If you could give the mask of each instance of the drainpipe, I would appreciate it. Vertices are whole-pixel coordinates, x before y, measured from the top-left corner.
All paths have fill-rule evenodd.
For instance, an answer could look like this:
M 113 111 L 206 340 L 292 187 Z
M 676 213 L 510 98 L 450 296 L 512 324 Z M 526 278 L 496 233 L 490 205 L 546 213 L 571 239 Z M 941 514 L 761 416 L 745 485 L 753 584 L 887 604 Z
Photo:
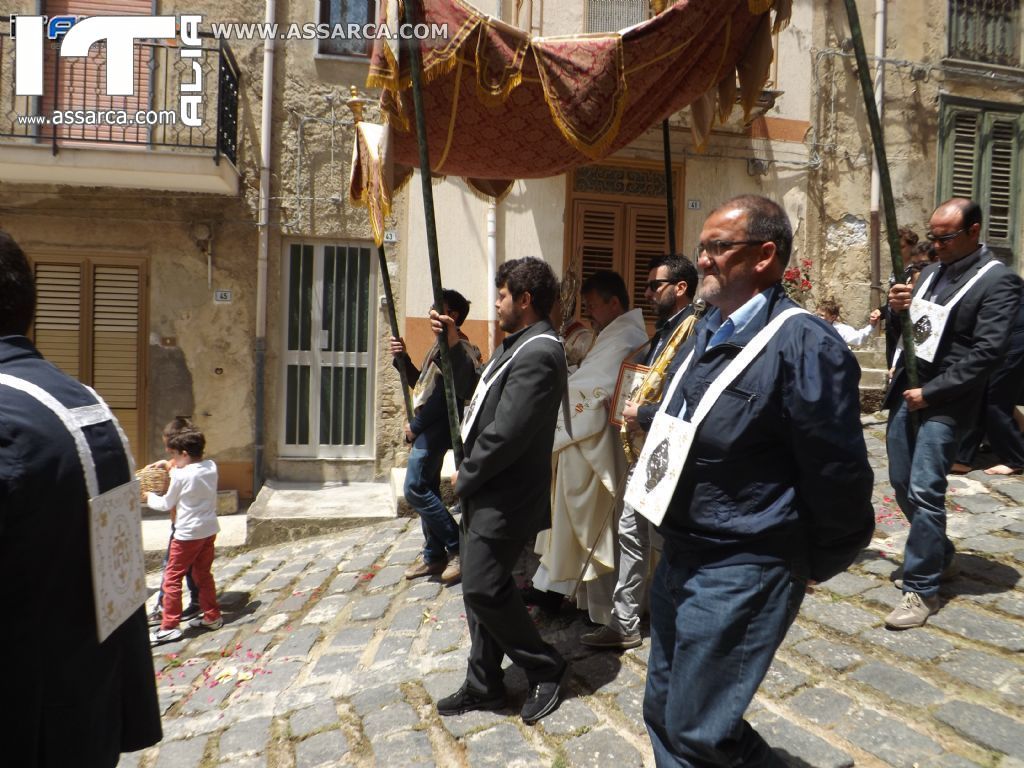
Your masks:
M 497 346 L 497 321 L 496 310 L 497 290 L 495 283 L 497 268 L 497 201 L 493 199 L 488 203 L 487 214 L 487 282 L 488 320 L 488 358 L 492 357 Z
M 881 194 L 880 179 L 877 156 L 873 155 L 871 182 L 870 215 L 871 283 L 870 288 L 872 296 L 871 308 L 880 307 L 882 302 L 881 269 L 880 202 Z M 876 68 L 874 85 L 876 105 L 880 119 L 884 126 L 884 95 L 885 75 L 883 58 L 886 52 L 887 0 L 875 0 L 875 44 Z
M 275 39 L 269 36 L 264 43 L 262 98 L 261 143 L 259 197 L 259 236 L 258 243 L 256 323 L 254 347 L 255 369 L 254 460 L 254 478 L 253 493 L 254 499 L 263 484 L 263 468 L 265 433 L 265 370 L 267 315 L 267 278 L 269 247 L 269 230 L 272 112 Z M 266 0 L 266 13 L 265 20 L 268 26 L 274 24 L 276 15 L 276 0 Z
M 497 268 L 497 199 L 491 199 L 488 204 L 487 213 L 487 299 L 488 359 L 492 358 L 498 343 L 497 336 L 497 321 L 496 310 L 497 290 L 495 283 Z M 495 18 L 501 21 L 503 13 L 503 0 L 496 0 Z

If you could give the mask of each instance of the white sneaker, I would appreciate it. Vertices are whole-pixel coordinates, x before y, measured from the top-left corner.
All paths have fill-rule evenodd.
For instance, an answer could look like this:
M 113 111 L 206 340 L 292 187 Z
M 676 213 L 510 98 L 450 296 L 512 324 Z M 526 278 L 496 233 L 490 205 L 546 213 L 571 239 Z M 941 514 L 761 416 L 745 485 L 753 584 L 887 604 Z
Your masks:
M 183 634 L 180 628 L 177 627 L 169 629 L 157 629 L 153 631 L 149 635 L 151 646 L 155 646 L 175 641 L 182 638 Z
M 199 616 L 189 621 L 189 626 L 195 628 L 200 628 L 210 630 L 220 629 L 225 624 L 222 616 L 208 622 L 203 616 Z

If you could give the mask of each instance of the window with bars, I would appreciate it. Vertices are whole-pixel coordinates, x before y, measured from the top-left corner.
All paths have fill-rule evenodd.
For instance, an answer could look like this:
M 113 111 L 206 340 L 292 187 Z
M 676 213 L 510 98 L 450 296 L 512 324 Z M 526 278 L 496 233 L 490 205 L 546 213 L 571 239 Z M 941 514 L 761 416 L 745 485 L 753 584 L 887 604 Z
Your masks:
M 954 196 L 974 199 L 982 206 L 984 217 L 982 240 L 1007 263 L 1013 263 L 1019 239 L 1020 222 L 1018 197 L 1019 193 L 1022 133 L 1024 129 L 1024 109 L 1011 105 L 983 104 L 951 100 L 944 102 L 940 138 L 939 198 L 944 199 Z
M 350 24 L 362 26 L 375 23 L 377 18 L 377 0 L 320 0 L 320 23 L 329 25 L 331 30 L 338 28 L 347 31 Z M 372 41 L 361 37 L 352 37 L 345 35 L 319 40 L 319 53 L 324 54 L 344 56 L 368 57 L 372 49 Z
M 613 32 L 639 23 L 649 18 L 649 11 L 648 0 L 585 0 L 585 32 Z
M 1020 0 L 952 0 L 949 4 L 949 56 L 954 58 L 1013 67 L 1021 67 L 1021 49 Z
M 282 454 L 299 457 L 372 457 L 373 405 L 370 391 L 373 367 L 371 339 L 376 338 L 371 290 L 374 278 L 368 245 L 318 245 L 297 243 L 289 245 L 285 258 L 287 295 L 286 299 Z

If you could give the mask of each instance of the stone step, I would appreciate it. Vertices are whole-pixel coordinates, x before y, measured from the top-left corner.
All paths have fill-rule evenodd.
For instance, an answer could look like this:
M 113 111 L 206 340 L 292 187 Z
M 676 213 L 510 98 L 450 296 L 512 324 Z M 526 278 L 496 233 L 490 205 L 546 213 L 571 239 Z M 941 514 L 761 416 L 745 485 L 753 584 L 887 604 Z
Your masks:
M 390 483 L 354 482 L 302 483 L 270 480 L 264 486 L 248 511 L 246 545 L 252 547 L 316 536 L 397 517 L 396 503 Z
M 412 516 L 416 514 L 404 497 L 404 489 L 406 473 L 406 467 L 396 467 L 391 469 L 389 478 L 391 491 L 397 516 Z M 448 508 L 455 504 L 455 497 L 450 480 L 456 469 L 453 452 L 448 449 L 442 462 L 440 486 L 442 499 Z
M 859 385 L 861 390 L 867 389 L 874 390 L 883 390 L 886 385 L 887 370 L 883 368 L 863 368 L 862 366 L 860 383 Z

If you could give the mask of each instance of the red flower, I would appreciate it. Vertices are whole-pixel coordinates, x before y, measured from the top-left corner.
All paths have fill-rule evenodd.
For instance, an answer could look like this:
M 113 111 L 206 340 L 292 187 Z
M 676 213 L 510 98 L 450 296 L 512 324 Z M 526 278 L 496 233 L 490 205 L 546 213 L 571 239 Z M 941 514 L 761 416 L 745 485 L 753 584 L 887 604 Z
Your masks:
M 811 285 L 810 281 L 805 278 L 801 281 L 801 290 L 807 291 L 811 289 Z
M 797 281 L 800 277 L 800 272 L 796 267 L 785 270 L 784 275 L 784 279 L 788 281 Z

